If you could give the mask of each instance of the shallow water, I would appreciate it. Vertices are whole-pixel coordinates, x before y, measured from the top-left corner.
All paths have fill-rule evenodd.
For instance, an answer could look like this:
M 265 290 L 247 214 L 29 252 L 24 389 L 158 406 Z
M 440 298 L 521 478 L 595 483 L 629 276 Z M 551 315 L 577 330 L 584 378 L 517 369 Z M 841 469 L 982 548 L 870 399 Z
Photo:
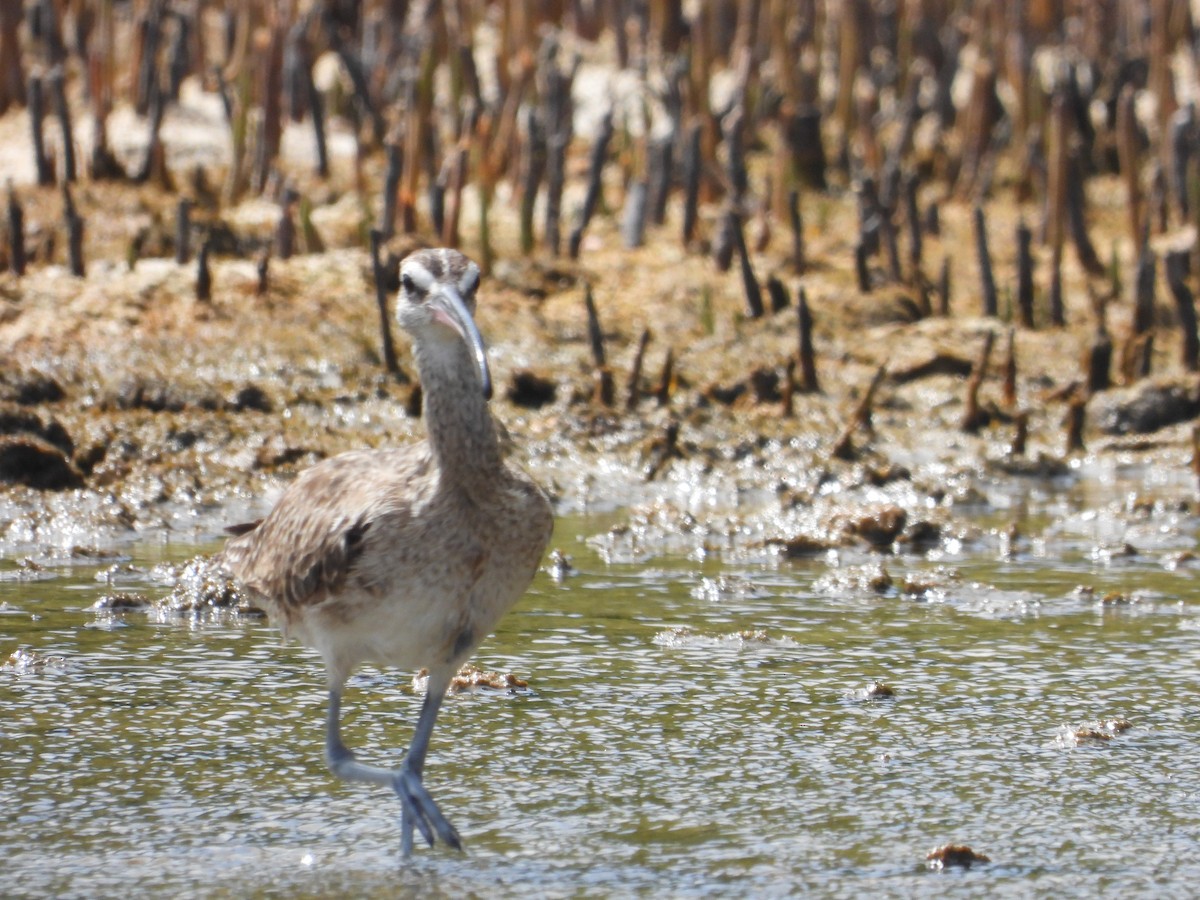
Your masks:
M 545 572 L 475 657 L 478 666 L 527 678 L 528 690 L 457 695 L 444 705 L 425 780 L 468 844 L 468 856 L 420 847 L 410 864 L 399 860 L 399 803 L 385 792 L 335 782 L 321 763 L 324 686 L 319 659 L 257 622 L 217 622 L 94 613 L 90 604 L 113 591 L 166 592 L 157 563 L 182 560 L 217 546 L 154 542 L 135 545 L 128 561 L 47 560 L 40 569 L 0 559 L 0 663 L 19 647 L 39 657 L 18 656 L 0 670 L 0 776 L 5 825 L 0 835 L 0 891 L 9 896 L 140 894 L 362 896 L 433 892 L 456 895 L 605 896 L 643 893 L 834 896 L 1188 894 L 1200 876 L 1200 598 L 1188 563 L 1164 564 L 1171 554 L 1197 546 L 1194 516 L 1161 512 L 1138 523 L 1102 512 L 1130 487 L 1126 476 L 1079 485 L 1040 485 L 1012 503 L 998 495 L 975 517 L 981 525 L 1018 518 L 1030 540 L 998 551 L 995 540 L 928 558 L 849 557 L 806 561 L 661 558 L 635 564 L 606 563 L 588 538 L 608 523 L 594 519 L 562 520 L 554 542 L 572 557 L 575 573 L 558 582 Z M 346 692 L 345 738 L 368 761 L 398 762 L 420 704 L 409 673 L 363 669 Z M 947 842 L 965 843 L 992 860 L 969 870 L 929 871 L 925 852 Z M 872 590 L 850 575 L 883 565 L 895 581 L 930 579 L 926 591 Z M 1143 471 L 1134 487 L 1169 499 L 1179 486 Z M 1114 718 L 1129 728 L 1108 739 L 1071 736 Z M 895 688 L 890 700 L 864 696 L 876 678 Z M 1123 556 L 1104 549 L 1124 539 L 1144 552 Z

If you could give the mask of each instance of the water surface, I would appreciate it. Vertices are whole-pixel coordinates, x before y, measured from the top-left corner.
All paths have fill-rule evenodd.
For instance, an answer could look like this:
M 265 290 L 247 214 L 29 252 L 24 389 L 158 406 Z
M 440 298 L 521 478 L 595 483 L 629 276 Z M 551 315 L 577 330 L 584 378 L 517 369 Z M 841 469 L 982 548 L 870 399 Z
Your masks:
M 1022 531 L 1036 537 L 1006 550 L 990 539 L 964 551 L 894 559 L 866 553 L 805 561 L 682 555 L 624 564 L 607 562 L 587 538 L 605 529 L 598 519 L 561 520 L 554 543 L 571 556 L 575 573 L 558 581 L 545 572 L 475 657 L 479 666 L 527 679 L 529 689 L 456 696 L 446 703 L 434 738 L 425 781 L 466 840 L 468 855 L 420 848 L 408 865 L 399 860 L 399 804 L 384 791 L 336 782 L 321 762 L 324 690 L 320 660 L 262 623 L 97 614 L 92 602 L 118 591 L 165 594 L 160 563 L 182 560 L 218 545 L 147 541 L 130 547 L 128 560 L 0 560 L 0 662 L 21 650 L 0 672 L 0 790 L 4 795 L 3 893 L 14 896 L 143 894 L 391 896 L 412 892 L 494 896 L 671 895 L 847 896 L 1187 894 L 1200 877 L 1200 603 L 1186 554 L 1178 566 L 1163 561 L 1197 543 L 1191 514 L 1153 513 L 1138 525 L 1103 512 L 1125 489 L 1113 484 L 1105 491 L 1047 488 L 1020 502 Z M 350 682 L 345 703 L 345 740 L 370 762 L 398 763 L 418 710 L 410 673 L 365 668 Z M 924 854 L 947 842 L 965 843 L 992 860 L 967 870 L 929 871 Z M 860 574 L 885 569 L 894 587 L 867 588 Z M 977 515 L 982 528 L 1012 516 L 991 504 Z M 1128 538 L 1143 552 L 1116 556 L 1103 549 Z M 868 695 L 876 679 L 895 689 L 891 699 Z

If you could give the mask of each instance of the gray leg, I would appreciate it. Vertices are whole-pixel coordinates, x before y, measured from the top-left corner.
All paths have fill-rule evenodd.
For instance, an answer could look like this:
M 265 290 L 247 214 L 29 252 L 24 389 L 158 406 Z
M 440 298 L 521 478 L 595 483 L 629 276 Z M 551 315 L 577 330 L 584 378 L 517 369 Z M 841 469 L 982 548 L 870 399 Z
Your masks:
M 341 779 L 391 787 L 402 802 L 402 850 L 405 857 L 411 856 L 414 826 L 431 847 L 435 841 L 435 835 L 451 847 L 462 849 L 461 839 L 422 784 L 422 773 L 430 739 L 439 709 L 448 685 L 448 679 L 431 675 L 427 692 L 409 750 L 400 767 L 394 770 L 359 763 L 340 737 L 340 689 L 330 689 L 325 752 L 330 770 Z
M 431 847 L 434 843 L 434 834 L 449 846 L 462 850 L 461 840 L 455 829 L 445 818 L 423 785 L 422 775 L 429 742 L 449 681 L 446 675 L 430 673 L 427 691 L 408 752 L 402 765 L 395 775 L 393 786 L 402 803 L 402 852 L 407 858 L 412 852 L 414 825 Z
M 394 773 L 389 769 L 357 763 L 353 753 L 343 743 L 340 734 L 340 711 L 341 695 L 339 690 L 331 689 L 329 696 L 325 752 L 327 764 L 334 774 L 343 780 L 369 783 L 384 786 L 391 786 Z

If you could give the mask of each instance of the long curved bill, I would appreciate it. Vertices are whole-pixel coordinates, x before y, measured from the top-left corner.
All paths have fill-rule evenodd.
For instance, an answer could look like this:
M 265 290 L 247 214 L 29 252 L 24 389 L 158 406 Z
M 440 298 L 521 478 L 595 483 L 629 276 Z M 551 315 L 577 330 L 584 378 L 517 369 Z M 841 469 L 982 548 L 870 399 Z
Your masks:
M 492 384 L 485 346 L 481 335 L 468 308 L 457 291 L 447 285 L 439 285 L 435 296 L 432 300 L 436 305 L 436 315 L 455 329 L 467 343 L 471 349 L 478 367 L 484 398 L 490 400 L 492 396 Z

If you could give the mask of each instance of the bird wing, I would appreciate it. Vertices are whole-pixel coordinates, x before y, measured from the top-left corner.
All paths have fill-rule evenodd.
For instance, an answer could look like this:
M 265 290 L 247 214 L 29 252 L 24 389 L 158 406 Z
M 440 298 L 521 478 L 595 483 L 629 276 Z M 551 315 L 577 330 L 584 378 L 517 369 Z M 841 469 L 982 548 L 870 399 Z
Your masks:
M 382 483 L 397 477 L 396 464 L 403 474 L 405 457 L 389 452 L 376 451 L 345 454 L 306 470 L 284 494 L 268 516 L 229 541 L 218 559 L 238 581 L 264 597 L 287 619 L 289 612 L 339 592 L 354 573 L 372 524 L 381 512 L 377 501 Z M 407 512 L 392 504 L 387 508 L 388 516 L 404 518 Z

